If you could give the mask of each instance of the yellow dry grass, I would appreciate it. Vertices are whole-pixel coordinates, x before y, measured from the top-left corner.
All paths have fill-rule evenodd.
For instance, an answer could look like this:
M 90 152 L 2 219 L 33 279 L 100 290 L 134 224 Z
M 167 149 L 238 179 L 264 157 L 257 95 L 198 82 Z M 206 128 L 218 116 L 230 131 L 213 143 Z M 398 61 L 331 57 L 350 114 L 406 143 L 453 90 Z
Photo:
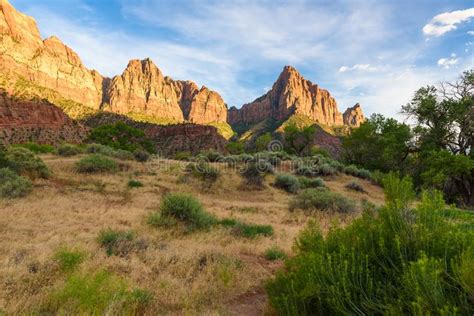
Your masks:
M 239 314 L 239 298 L 246 299 L 246 294 L 259 289 L 281 263 L 267 261 L 262 254 L 270 247 L 276 244 L 290 254 L 294 239 L 310 218 L 301 213 L 287 211 L 291 195 L 272 187 L 273 176 L 267 177 L 265 189 L 257 191 L 246 190 L 239 175 L 230 170 L 225 171 L 216 184 L 208 190 L 197 180 L 182 181 L 183 169 L 178 162 L 161 160 L 146 164 L 127 162 L 130 168 L 112 175 L 83 175 L 75 173 L 73 166 L 78 157 L 64 158 L 46 154 L 43 158 L 53 173 L 52 179 L 36 182 L 32 194 L 25 198 L 0 202 L 0 311 L 14 314 L 26 313 L 46 300 L 51 290 L 64 282 L 65 276 L 59 272 L 52 259 L 54 252 L 63 245 L 80 249 L 89 255 L 79 269 L 90 272 L 106 269 L 124 277 L 131 286 L 149 290 L 154 296 L 146 314 Z M 168 192 L 187 192 L 197 197 L 208 211 L 219 218 L 232 217 L 250 223 L 273 225 L 275 236 L 246 239 L 233 236 L 228 229 L 217 227 L 210 230 L 185 234 L 175 229 L 160 229 L 149 226 L 146 221 L 151 212 L 157 210 L 162 196 Z M 144 250 L 135 251 L 125 257 L 107 256 L 97 243 L 99 231 L 110 228 L 122 230 L 133 230 L 138 238 L 144 239 L 149 246 Z M 357 200 L 366 199 L 376 204 L 384 203 L 381 189 L 365 181 L 358 180 L 368 189 L 368 194 L 351 192 L 343 187 L 354 178 L 346 175 L 325 179 L 329 188 Z M 342 223 L 352 219 L 334 214 L 317 214 L 316 218 L 326 230 L 336 216 Z M 126 185 L 131 178 L 144 183 L 143 188 L 129 189 Z

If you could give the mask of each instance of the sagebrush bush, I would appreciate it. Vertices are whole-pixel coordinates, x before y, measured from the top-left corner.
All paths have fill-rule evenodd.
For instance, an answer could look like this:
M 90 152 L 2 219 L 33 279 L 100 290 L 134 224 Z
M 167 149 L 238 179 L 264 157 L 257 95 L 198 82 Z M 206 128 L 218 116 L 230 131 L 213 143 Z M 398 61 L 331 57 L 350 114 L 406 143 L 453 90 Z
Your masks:
M 59 155 L 65 157 L 75 156 L 76 155 L 83 153 L 83 149 L 77 145 L 73 144 L 61 144 L 57 149 L 58 156 Z
M 0 198 L 17 198 L 26 196 L 30 192 L 32 188 L 32 184 L 30 180 L 26 178 L 19 175 L 13 171 L 7 168 L 0 168 Z
M 122 160 L 135 160 L 135 158 L 134 154 L 126 150 L 118 149 L 114 151 L 112 157 Z
M 174 218 L 179 221 L 185 223 L 188 230 L 201 229 L 207 229 L 217 223 L 216 217 L 206 212 L 199 201 L 191 195 L 180 193 L 172 193 L 166 195 L 163 199 L 160 206 L 160 211 L 162 216 Z
M 257 163 L 252 162 L 250 163 L 246 163 L 246 164 L 242 173 L 241 171 L 241 176 L 245 178 L 246 182 L 247 185 L 260 188 L 263 187 L 266 172 L 262 171 Z
M 133 160 L 135 159 L 134 154 L 126 150 L 120 149 L 115 149 L 111 147 L 105 145 L 97 144 L 88 144 L 86 147 L 85 151 L 88 153 L 96 154 L 100 154 L 106 156 L 113 157 L 122 160 Z
M 414 209 L 407 210 L 404 203 L 391 203 L 375 212 L 369 210 L 346 227 L 335 226 L 325 235 L 314 221 L 301 233 L 296 243 L 295 256 L 287 261 L 285 269 L 279 272 L 266 286 L 271 304 L 278 314 L 293 315 L 317 314 L 322 315 L 374 315 L 379 314 L 402 315 L 472 315 L 474 311 L 472 288 L 474 277 L 474 236 L 470 230 L 455 222 L 445 220 L 441 212 L 445 207 L 440 193 L 424 193 L 420 204 Z M 388 195 L 392 201 L 406 201 L 406 183 L 400 180 L 393 183 Z
M 365 179 L 370 179 L 371 177 L 371 173 L 369 170 L 363 169 L 359 169 L 357 166 L 351 165 L 347 166 L 343 170 L 346 174 Z
M 278 174 L 276 177 L 275 182 L 275 186 L 284 190 L 290 193 L 297 193 L 300 188 L 300 184 L 299 179 L 295 176 L 288 174 Z
M 177 224 L 177 220 L 174 218 L 169 216 L 165 216 L 160 212 L 152 212 L 148 217 L 147 221 L 149 225 L 156 227 L 169 227 L 173 226 Z
M 131 231 L 123 231 L 113 230 L 109 228 L 100 232 L 97 240 L 102 247 L 106 249 L 106 252 L 108 256 L 115 255 L 124 256 L 128 255 L 131 251 L 135 249 L 137 244 L 135 242 L 135 234 Z
M 313 167 L 306 165 L 302 164 L 304 165 L 299 165 L 296 170 L 296 174 L 298 175 L 311 177 L 316 175 L 317 173 L 317 172 L 314 167 Z
M 329 164 L 328 163 L 324 163 L 317 168 L 317 173 L 318 175 L 327 176 L 337 175 L 337 170 Z
M 198 163 L 191 163 L 186 166 L 186 171 L 192 175 L 194 177 L 206 182 L 210 185 L 211 185 L 217 181 L 220 175 L 220 171 L 206 162 L 200 162 Z
M 324 180 L 318 177 L 319 178 L 310 178 L 302 176 L 298 178 L 300 185 L 300 187 L 304 189 L 309 188 L 320 188 L 325 187 L 325 183 Z
M 359 182 L 353 181 L 345 185 L 346 188 L 350 190 L 357 191 L 355 192 L 367 193 L 367 192 L 362 186 Z
M 82 173 L 89 173 L 110 172 L 114 172 L 118 171 L 118 164 L 113 160 L 103 155 L 99 154 L 93 154 L 79 160 L 75 164 L 76 171 Z
M 218 162 L 222 160 L 223 158 L 223 157 L 218 151 L 212 150 L 208 150 L 206 151 L 202 151 L 199 155 L 203 157 L 209 162 Z
M 138 149 L 133 152 L 134 159 L 140 162 L 145 162 L 149 160 L 150 159 L 150 155 L 147 151 L 140 149 Z
M 7 166 L 11 169 L 21 175 L 27 176 L 32 179 L 39 178 L 48 178 L 50 174 L 49 170 L 41 158 L 31 151 L 25 148 L 17 147 L 19 148 L 9 148 L 6 152 L 5 157 Z
M 94 273 L 86 273 L 82 274 L 76 273 L 67 278 L 66 282 L 60 287 L 54 290 L 49 297 L 48 301 L 41 306 L 42 313 L 66 315 L 137 315 L 143 313 L 143 311 L 150 302 L 152 297 L 149 292 L 139 289 L 129 290 L 129 285 L 120 277 L 105 270 Z
M 81 251 L 76 250 L 65 247 L 61 247 L 54 253 L 54 259 L 58 264 L 60 269 L 64 272 L 71 272 L 75 270 L 85 259 L 85 253 Z
M 310 188 L 302 191 L 296 196 L 293 199 L 290 203 L 289 207 L 291 211 L 297 209 L 312 211 L 313 210 L 328 211 L 330 210 L 342 213 L 351 213 L 355 211 L 356 207 L 355 202 L 339 194 L 325 189 L 317 188 Z
M 176 153 L 174 157 L 175 160 L 188 161 L 192 156 L 193 155 L 189 152 L 187 151 L 180 151 Z
M 271 261 L 285 259 L 287 256 L 285 252 L 280 248 L 276 246 L 271 246 L 273 247 L 269 248 L 266 250 L 264 255 L 266 259 Z
M 129 180 L 128 184 L 127 184 L 129 188 L 138 188 L 143 187 L 143 183 L 137 180 L 136 180 L 130 179 L 132 180 Z

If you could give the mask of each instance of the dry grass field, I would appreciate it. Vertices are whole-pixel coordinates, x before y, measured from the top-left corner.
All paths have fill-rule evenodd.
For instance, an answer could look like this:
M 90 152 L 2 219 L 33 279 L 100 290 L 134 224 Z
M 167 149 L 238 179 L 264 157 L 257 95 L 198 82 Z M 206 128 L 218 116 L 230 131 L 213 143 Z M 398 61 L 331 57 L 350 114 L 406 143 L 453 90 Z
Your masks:
M 85 253 L 85 260 L 80 264 L 78 273 L 86 275 L 106 269 L 124 280 L 129 288 L 140 288 L 151 293 L 151 300 L 141 314 L 179 314 L 258 315 L 268 311 L 263 284 L 282 264 L 280 260 L 270 261 L 264 257 L 265 250 L 277 245 L 291 256 L 295 238 L 311 217 L 299 211 L 289 212 L 288 205 L 292 195 L 272 186 L 274 176 L 267 176 L 263 190 L 251 190 L 242 185 L 242 179 L 235 171 L 225 170 L 217 182 L 209 189 L 196 179 L 184 177 L 183 163 L 166 160 L 154 160 L 148 163 L 122 162 L 121 171 L 114 174 L 83 175 L 75 172 L 73 166 L 80 156 L 66 158 L 53 155 L 42 155 L 43 159 L 53 173 L 49 180 L 35 180 L 33 192 L 25 198 L 0 201 L 0 314 L 27 314 L 48 303 L 52 294 L 63 285 L 68 276 L 59 267 L 54 257 L 57 250 L 65 247 Z M 208 230 L 186 233 L 180 227 L 158 228 L 148 225 L 147 219 L 151 212 L 158 210 L 161 199 L 167 192 L 185 192 L 194 195 L 208 211 L 218 218 L 235 218 L 247 223 L 271 225 L 275 235 L 268 237 L 246 238 L 235 236 L 228 228 L 217 226 Z M 357 201 L 367 200 L 378 205 L 383 204 L 383 191 L 366 180 L 356 179 L 369 193 L 351 192 L 343 186 L 355 179 L 345 175 L 324 178 L 329 189 Z M 116 230 L 132 230 L 138 241 L 137 246 L 123 254 L 108 256 L 97 240 L 100 231 L 110 228 Z M 357 215 L 341 215 L 333 213 L 319 213 L 313 216 L 325 231 L 334 221 L 347 222 Z M 143 187 L 131 188 L 127 185 L 130 179 L 141 181 Z

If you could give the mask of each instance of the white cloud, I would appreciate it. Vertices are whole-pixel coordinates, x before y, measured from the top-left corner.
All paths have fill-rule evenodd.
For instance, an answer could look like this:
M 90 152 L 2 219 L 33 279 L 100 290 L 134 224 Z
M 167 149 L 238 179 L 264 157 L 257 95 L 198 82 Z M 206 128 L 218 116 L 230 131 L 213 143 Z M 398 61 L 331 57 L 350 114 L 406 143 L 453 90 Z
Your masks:
M 474 36 L 474 31 L 468 31 L 467 34 L 472 35 Z
M 456 54 L 451 54 L 451 58 L 442 58 L 438 60 L 437 64 L 442 67 L 446 69 L 449 69 L 450 67 L 455 65 L 458 64 L 459 59 L 454 57 L 456 57 Z
M 358 71 L 365 71 L 372 72 L 377 70 L 377 67 L 372 66 L 369 64 L 356 64 L 352 66 L 343 66 L 339 68 L 339 72 Z
M 474 17 L 474 8 L 469 8 L 471 9 L 460 10 L 439 14 L 432 18 L 430 22 L 423 27 L 423 33 L 428 36 L 435 36 L 437 37 L 456 29 L 458 24 L 469 21 L 470 19 Z

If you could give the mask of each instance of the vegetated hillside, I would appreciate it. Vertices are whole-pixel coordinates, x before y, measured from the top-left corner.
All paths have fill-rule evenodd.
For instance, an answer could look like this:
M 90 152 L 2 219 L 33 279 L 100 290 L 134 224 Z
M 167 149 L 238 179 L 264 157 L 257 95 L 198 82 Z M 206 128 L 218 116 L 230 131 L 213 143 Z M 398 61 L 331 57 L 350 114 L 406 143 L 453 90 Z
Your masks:
M 49 154 L 41 156 L 50 170 L 50 179 L 36 179 L 29 195 L 21 199 L 0 199 L 2 238 L 0 242 L 0 310 L 10 313 L 47 312 L 96 312 L 101 313 L 106 307 L 118 313 L 132 307 L 135 314 L 174 313 L 204 313 L 257 314 L 267 308 L 263 284 L 281 264 L 281 258 L 292 254 L 294 239 L 310 218 L 316 218 L 325 232 L 336 219 L 342 223 L 348 223 L 360 213 L 360 204 L 363 199 L 380 206 L 383 202 L 382 190 L 371 182 L 343 174 L 322 177 L 330 192 L 339 193 L 355 201 L 357 210 L 351 213 L 340 213 L 329 210 L 323 212 L 298 210 L 289 211 L 289 205 L 296 195 L 273 185 L 276 181 L 276 174 L 268 174 L 261 188 L 249 186 L 239 172 L 224 163 L 210 163 L 221 172 L 214 183 L 211 170 L 196 174 L 186 167 L 188 162 L 156 159 L 143 163 L 112 158 L 116 165 L 100 161 L 102 173 L 80 173 L 91 169 L 91 158 L 86 166 L 84 154 L 69 156 L 63 147 L 59 152 L 66 157 Z M 189 193 L 202 204 L 204 210 L 219 221 L 205 229 L 198 229 L 186 222 L 159 215 L 160 205 L 169 193 Z M 355 180 L 368 192 L 358 192 L 344 187 Z M 291 161 L 283 161 L 277 174 L 292 171 Z M 81 296 L 88 302 L 80 306 L 72 302 Z M 322 185 L 306 178 L 305 186 Z M 103 149 L 89 146 L 87 150 L 107 152 Z M 89 284 L 90 292 L 84 293 L 82 288 Z

